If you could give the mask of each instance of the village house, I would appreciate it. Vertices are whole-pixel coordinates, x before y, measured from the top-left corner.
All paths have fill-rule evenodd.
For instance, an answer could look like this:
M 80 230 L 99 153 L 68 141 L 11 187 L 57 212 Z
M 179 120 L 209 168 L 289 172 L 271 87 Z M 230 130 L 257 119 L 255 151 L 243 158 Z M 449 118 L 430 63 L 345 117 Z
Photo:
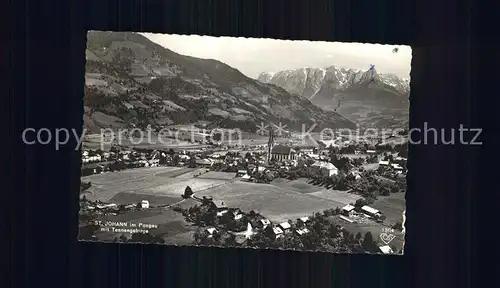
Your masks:
M 221 217 L 230 211 L 228 210 L 222 210 L 217 212 L 217 217 Z
M 304 228 L 296 230 L 297 234 L 299 234 L 301 236 L 306 234 L 309 233 L 309 229 L 307 228 Z
M 212 227 L 213 228 L 207 228 L 206 230 L 207 235 L 208 233 L 208 238 L 211 238 L 218 232 L 217 229 Z
M 280 228 L 284 231 L 286 231 L 291 228 L 291 226 L 289 222 L 284 222 L 279 224 Z
M 91 163 L 93 164 L 86 164 L 82 165 L 81 171 L 81 175 L 84 176 L 95 174 L 99 174 L 99 173 L 103 172 L 105 167 L 103 165 L 95 163 Z
M 140 207 L 144 209 L 148 209 L 150 206 L 150 204 L 148 200 L 142 200 L 140 203 Z
M 273 232 L 276 238 L 282 237 L 284 232 L 283 231 L 280 227 L 274 227 L 273 230 Z
M 266 219 L 262 219 L 258 222 L 260 222 L 260 226 L 263 228 L 267 227 L 267 226 L 271 225 L 271 224 L 270 220 Z
M 403 157 L 399 156 L 394 159 L 396 161 L 393 161 L 399 164 L 403 164 L 406 163 L 407 159 Z
M 290 147 L 280 144 L 278 144 L 271 149 L 271 159 L 278 161 L 282 161 L 295 160 L 296 158 L 296 151 Z
M 398 171 L 402 171 L 403 169 L 403 167 L 398 164 L 391 164 L 392 168 Z
M 313 146 L 303 146 L 305 147 L 300 147 L 298 148 L 300 155 L 307 155 L 314 154 L 315 150 L 315 147 Z

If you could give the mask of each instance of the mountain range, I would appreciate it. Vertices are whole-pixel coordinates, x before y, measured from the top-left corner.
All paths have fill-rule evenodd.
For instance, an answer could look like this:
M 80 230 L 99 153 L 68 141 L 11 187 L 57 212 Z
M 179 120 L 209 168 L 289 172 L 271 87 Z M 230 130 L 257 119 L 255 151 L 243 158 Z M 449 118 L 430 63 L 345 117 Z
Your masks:
M 333 111 L 326 111 L 315 105 L 302 93 L 291 93 L 280 86 L 249 78 L 236 69 L 216 60 L 195 58 L 178 54 L 151 41 L 138 33 L 126 32 L 108 32 L 90 31 L 87 36 L 84 111 L 84 125 L 86 129 L 96 133 L 103 128 L 148 127 L 162 127 L 175 124 L 202 124 L 206 127 L 237 128 L 247 131 L 256 131 L 258 125 L 272 123 L 286 125 L 288 130 L 302 131 L 303 125 L 308 129 L 316 123 L 316 130 L 324 128 L 356 128 L 355 123 Z
M 291 70 L 285 70 L 272 73 L 264 72 L 257 77 L 260 82 L 271 84 L 281 87 L 293 94 L 299 95 L 325 110 L 335 111 L 348 119 L 365 127 L 377 127 L 381 128 L 394 127 L 408 127 L 409 95 L 409 80 L 390 74 L 379 74 L 374 67 L 365 71 L 352 69 L 348 69 L 331 66 L 325 69 L 313 68 L 303 68 Z

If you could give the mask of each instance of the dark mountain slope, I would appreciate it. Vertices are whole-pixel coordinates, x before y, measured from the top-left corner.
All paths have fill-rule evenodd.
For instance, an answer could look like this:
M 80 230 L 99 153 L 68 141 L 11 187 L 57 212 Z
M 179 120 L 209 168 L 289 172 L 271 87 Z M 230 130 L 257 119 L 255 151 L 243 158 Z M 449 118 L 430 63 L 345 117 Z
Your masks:
M 100 128 L 137 126 L 142 127 L 149 125 L 160 127 L 171 124 L 191 124 L 202 121 L 213 127 L 238 128 L 253 132 L 260 123 L 284 123 L 289 129 L 301 130 L 304 123 L 308 127 L 316 123 L 318 128 L 356 127 L 353 123 L 336 113 L 323 110 L 306 99 L 302 98 L 272 84 L 265 84 L 247 77 L 237 70 L 217 60 L 195 58 L 181 55 L 165 48 L 136 33 L 118 32 L 88 32 L 86 75 L 85 110 L 84 122 L 87 128 L 95 131 Z

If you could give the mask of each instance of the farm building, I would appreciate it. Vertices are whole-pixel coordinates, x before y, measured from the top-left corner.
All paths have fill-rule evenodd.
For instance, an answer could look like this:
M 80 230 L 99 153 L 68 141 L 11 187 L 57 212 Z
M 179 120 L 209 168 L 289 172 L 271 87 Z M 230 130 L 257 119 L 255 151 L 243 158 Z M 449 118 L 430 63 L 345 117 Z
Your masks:
M 217 217 L 221 217 L 225 214 L 228 213 L 228 210 L 223 210 L 218 212 L 217 213 Z
M 207 167 L 212 165 L 212 162 L 210 160 L 206 159 L 197 159 L 196 162 L 197 165 Z
M 208 233 L 208 237 L 213 237 L 213 234 L 214 236 L 217 232 L 217 229 L 215 228 L 209 228 L 207 229 L 206 230 L 207 235 Z
M 361 207 L 362 212 L 363 212 L 369 215 L 370 216 L 381 216 L 381 215 L 380 211 L 371 207 L 365 205 Z
M 381 160 L 380 162 L 379 160 L 379 165 L 388 166 L 389 166 L 389 161 L 387 161 Z
M 277 238 L 283 235 L 283 233 L 284 233 L 282 229 L 278 227 L 274 227 L 276 228 L 273 228 L 273 233 L 275 234 L 276 238 Z
M 339 217 L 344 220 L 350 223 L 353 223 L 354 221 L 347 217 L 342 215 L 339 216 Z
M 351 217 L 353 216 L 354 211 L 355 207 L 351 205 L 347 205 L 342 208 L 342 212 L 341 212 L 344 216 Z
M 396 163 L 397 164 L 391 164 L 392 168 L 396 170 L 403 170 L 403 167 Z
M 310 146 L 303 146 L 305 147 L 300 147 L 299 150 L 300 154 L 305 155 L 309 155 L 314 154 L 315 148 L 316 147 Z

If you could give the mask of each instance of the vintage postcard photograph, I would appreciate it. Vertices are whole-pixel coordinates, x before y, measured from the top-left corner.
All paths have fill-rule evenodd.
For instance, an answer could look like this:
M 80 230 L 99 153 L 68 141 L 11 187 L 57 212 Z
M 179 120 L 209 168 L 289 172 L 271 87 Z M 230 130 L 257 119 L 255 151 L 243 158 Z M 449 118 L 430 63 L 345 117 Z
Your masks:
M 324 42 L 100 31 L 88 31 L 87 38 L 84 105 L 79 223 L 79 240 L 115 243 L 150 243 L 166 245 L 230 247 L 347 253 L 372 253 L 400 255 L 404 254 L 406 176 L 409 134 L 409 108 L 411 47 L 405 46 L 359 43 Z

